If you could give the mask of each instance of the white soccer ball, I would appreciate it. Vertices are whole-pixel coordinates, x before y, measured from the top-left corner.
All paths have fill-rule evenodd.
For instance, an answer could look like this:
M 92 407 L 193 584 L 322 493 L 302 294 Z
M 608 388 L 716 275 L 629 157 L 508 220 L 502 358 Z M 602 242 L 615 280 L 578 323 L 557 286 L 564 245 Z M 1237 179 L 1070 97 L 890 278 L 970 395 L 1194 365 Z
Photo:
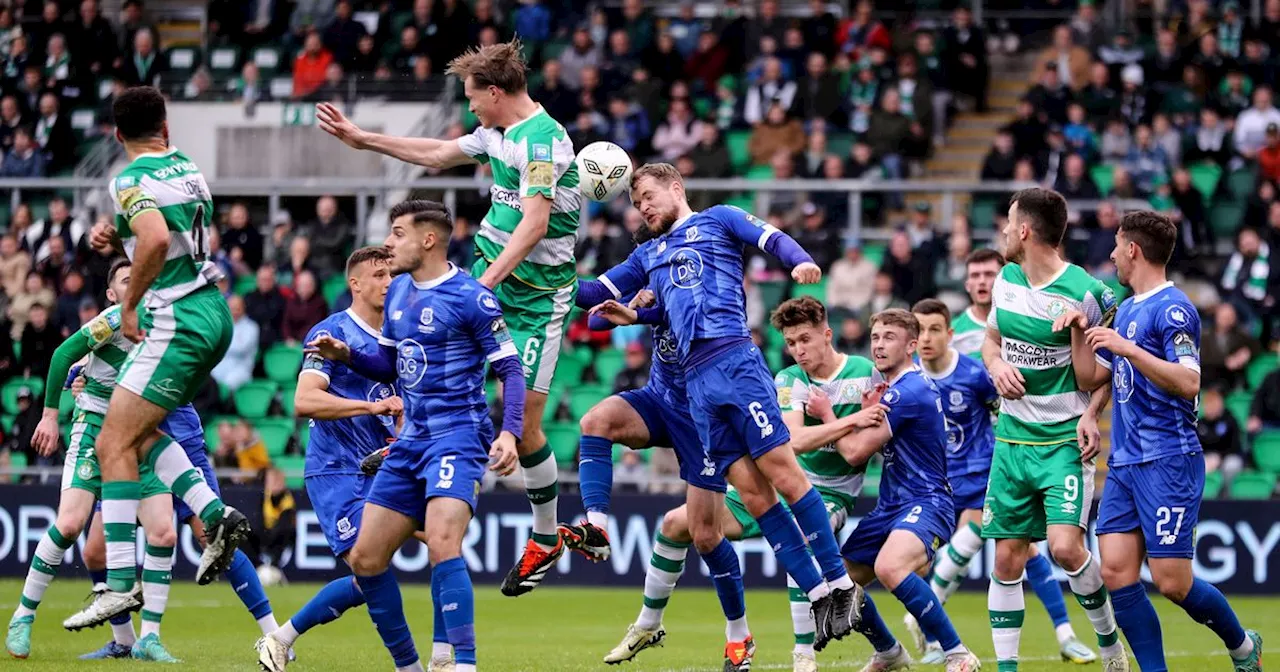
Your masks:
M 286 582 L 283 572 L 278 568 L 269 564 L 262 564 L 257 569 L 257 573 L 261 584 L 265 587 L 273 587 L 279 585 L 285 584 Z
M 599 141 L 588 145 L 577 153 L 576 162 L 579 179 L 579 188 L 586 197 L 596 202 L 606 202 L 610 201 L 629 188 L 632 171 L 632 159 L 626 151 L 616 144 L 605 141 Z

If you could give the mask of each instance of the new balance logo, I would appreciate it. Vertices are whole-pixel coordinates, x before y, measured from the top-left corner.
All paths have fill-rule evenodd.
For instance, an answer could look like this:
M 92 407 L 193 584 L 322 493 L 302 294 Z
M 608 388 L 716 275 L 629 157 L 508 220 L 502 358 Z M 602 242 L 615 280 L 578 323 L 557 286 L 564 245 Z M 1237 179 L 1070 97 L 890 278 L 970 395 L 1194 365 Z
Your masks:
M 761 428 L 761 438 L 766 438 L 770 436 L 774 433 L 774 427 L 771 422 L 765 426 Z
M 716 476 L 716 463 L 710 459 L 704 458 L 704 468 L 701 470 L 700 475 L 706 477 Z
M 1160 545 L 1173 545 L 1177 543 L 1177 535 L 1169 535 L 1167 534 L 1162 537 L 1160 541 Z
M 455 611 L 459 608 L 458 603 L 454 602 L 455 603 L 448 603 L 441 606 L 441 612 L 450 612 Z

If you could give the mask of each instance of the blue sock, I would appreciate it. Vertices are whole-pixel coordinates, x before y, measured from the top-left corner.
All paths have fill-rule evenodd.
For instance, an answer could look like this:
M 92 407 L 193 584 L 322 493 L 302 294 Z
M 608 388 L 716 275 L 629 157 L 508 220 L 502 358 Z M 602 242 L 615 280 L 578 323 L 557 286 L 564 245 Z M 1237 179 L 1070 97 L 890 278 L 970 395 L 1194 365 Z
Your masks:
M 369 614 L 385 646 L 391 654 L 396 667 L 407 667 L 420 660 L 404 615 L 402 598 L 396 579 L 389 569 L 380 574 L 368 577 L 357 576 L 357 582 L 366 599 Z
M 439 583 L 433 579 L 431 583 L 431 589 L 433 612 L 433 643 L 439 643 L 448 644 L 447 626 L 441 608 L 441 601 L 439 593 Z
M 745 615 L 745 605 L 744 588 L 738 556 L 731 543 L 726 539 L 722 539 L 719 545 L 709 553 L 701 555 L 709 570 L 726 619 L 731 621 L 741 618 Z
M 778 502 L 757 519 L 763 534 L 786 571 L 807 594 L 824 582 L 813 559 L 810 555 L 800 530 L 782 503 Z
M 1235 613 L 1224 596 L 1215 586 L 1197 578 L 1193 580 L 1191 589 L 1180 605 L 1193 620 L 1206 626 L 1219 636 L 1229 651 L 1235 649 L 1243 645 L 1246 635 Z
M 90 570 L 89 573 L 93 585 L 106 583 L 107 579 L 107 572 L 104 568 L 103 570 Z M 131 613 L 126 612 L 112 617 L 109 622 L 114 625 L 122 625 L 131 621 Z
M 580 440 L 579 454 L 579 484 L 584 511 L 607 513 L 609 509 L 613 479 L 612 456 L 612 441 L 598 436 L 583 435 Z
M 834 581 L 847 575 L 825 504 L 817 490 L 812 488 L 791 507 L 792 512 L 822 570 L 823 577 L 828 581 Z
M 1140 581 L 1111 592 L 1111 599 L 1117 625 L 1125 636 L 1142 672 L 1167 672 L 1168 668 L 1165 660 L 1161 628 L 1158 616 L 1147 594 L 1144 585 Z
M 239 598 L 256 620 L 272 614 L 272 608 L 252 562 L 242 551 L 237 550 L 231 564 L 224 574 Z
M 909 574 L 892 592 L 920 624 L 923 630 L 928 633 L 931 639 L 936 639 L 945 651 L 953 649 L 961 645 L 961 641 L 942 605 L 925 580 L 914 574 Z
M 897 640 L 880 616 L 871 595 L 866 592 L 863 604 L 859 623 L 855 629 L 866 637 L 877 652 L 887 652 L 897 644 Z
M 460 665 L 465 664 L 476 665 L 476 647 L 474 625 L 474 597 L 471 578 L 464 561 L 460 556 L 440 563 L 433 568 L 432 579 L 433 589 L 439 593 L 441 609 L 447 630 L 448 640 L 454 649 L 455 662 Z
M 1026 566 L 1027 577 L 1034 591 L 1050 616 L 1055 627 L 1069 622 L 1067 610 L 1063 592 L 1059 583 L 1053 579 L 1052 567 L 1047 557 L 1042 554 L 1036 554 L 1027 561 Z
M 324 587 L 289 620 L 300 635 L 313 627 L 334 621 L 346 610 L 365 604 L 364 597 L 352 576 L 345 576 L 331 582 Z

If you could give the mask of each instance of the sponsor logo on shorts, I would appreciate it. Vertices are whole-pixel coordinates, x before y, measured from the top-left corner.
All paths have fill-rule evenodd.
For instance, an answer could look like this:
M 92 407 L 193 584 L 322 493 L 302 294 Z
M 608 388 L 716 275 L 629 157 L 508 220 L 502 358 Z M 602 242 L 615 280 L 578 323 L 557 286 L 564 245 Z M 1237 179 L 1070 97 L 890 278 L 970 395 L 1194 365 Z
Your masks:
M 79 478 L 83 480 L 90 480 L 93 476 L 93 471 L 91 465 L 87 462 L 82 462 L 78 468 Z
M 1074 515 L 1078 509 L 1077 505 L 1072 502 L 1064 502 L 1061 507 L 1062 513 L 1068 515 Z
M 177 400 L 182 391 L 171 377 L 151 382 L 148 387 L 168 399 L 173 400 Z
M 984 503 L 982 517 L 982 525 L 984 528 L 990 525 L 993 521 L 994 517 L 991 506 L 990 499 L 987 499 Z
M 716 463 L 707 457 L 703 457 L 704 468 L 700 471 L 700 476 L 709 477 L 715 476 L 716 472 Z

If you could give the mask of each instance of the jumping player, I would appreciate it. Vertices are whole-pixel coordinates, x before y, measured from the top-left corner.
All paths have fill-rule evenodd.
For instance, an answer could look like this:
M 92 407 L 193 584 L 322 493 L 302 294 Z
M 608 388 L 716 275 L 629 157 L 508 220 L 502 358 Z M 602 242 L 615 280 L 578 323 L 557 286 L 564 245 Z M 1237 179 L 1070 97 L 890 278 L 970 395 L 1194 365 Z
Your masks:
M 1112 328 L 1098 326 L 1086 331 L 1087 342 L 1099 356 L 1100 368 L 1110 369 L 1114 406 L 1108 480 L 1102 496 L 1097 525 L 1103 577 L 1112 594 L 1116 617 L 1143 672 L 1167 671 L 1160 623 L 1139 576 L 1145 555 L 1155 587 L 1196 621 L 1207 626 L 1222 640 L 1236 672 L 1262 671 L 1262 638 L 1257 632 L 1243 629 L 1233 609 L 1217 587 L 1192 575 L 1196 528 L 1205 479 L 1203 452 L 1196 433 L 1196 402 L 1201 382 L 1199 355 L 1200 319 L 1189 297 L 1167 280 L 1166 267 L 1176 243 L 1177 227 L 1163 214 L 1141 211 L 1126 214 L 1120 224 L 1112 257 L 1121 281 L 1136 293 L 1121 304 Z M 1105 404 L 1105 398 L 1095 399 L 1088 412 L 1096 414 Z
M 475 511 L 485 466 L 503 475 L 514 471 L 523 410 L 523 371 L 494 294 L 446 260 L 453 222 L 443 204 L 413 199 L 396 205 L 390 211 L 391 229 L 386 244 L 392 255 L 390 270 L 395 277 L 387 293 L 378 350 L 354 348 L 331 334 L 319 335 L 307 345 L 307 352 L 345 364 L 362 376 L 386 383 L 395 382 L 404 402 L 404 425 L 367 493 L 359 531 L 348 558 L 371 617 L 398 670 L 422 672 L 422 666 L 406 622 L 398 584 L 388 567 L 394 554 L 424 524 L 432 572 L 432 597 L 454 650 L 457 672 L 475 672 L 474 598 L 469 574 L 461 553 L 462 538 Z M 486 361 L 505 383 L 503 430 L 495 437 L 487 410 L 483 384 Z
M 478 259 L 471 274 L 496 294 L 524 366 L 527 406 L 519 452 L 526 489 L 534 514 L 531 537 L 521 557 L 502 583 L 502 593 L 514 597 L 535 589 L 565 549 L 557 533 L 557 464 L 542 427 L 543 414 L 577 284 L 574 251 L 582 201 L 572 144 L 563 126 L 530 98 L 519 41 L 473 49 L 451 61 L 446 72 L 464 81 L 464 93 L 481 127 L 456 140 L 388 136 L 364 131 L 347 119 L 336 107 L 323 102 L 317 109 L 318 126 L 353 148 L 378 152 L 412 164 L 438 169 L 473 163 L 486 163 L 492 168 L 491 206 L 475 238 Z

